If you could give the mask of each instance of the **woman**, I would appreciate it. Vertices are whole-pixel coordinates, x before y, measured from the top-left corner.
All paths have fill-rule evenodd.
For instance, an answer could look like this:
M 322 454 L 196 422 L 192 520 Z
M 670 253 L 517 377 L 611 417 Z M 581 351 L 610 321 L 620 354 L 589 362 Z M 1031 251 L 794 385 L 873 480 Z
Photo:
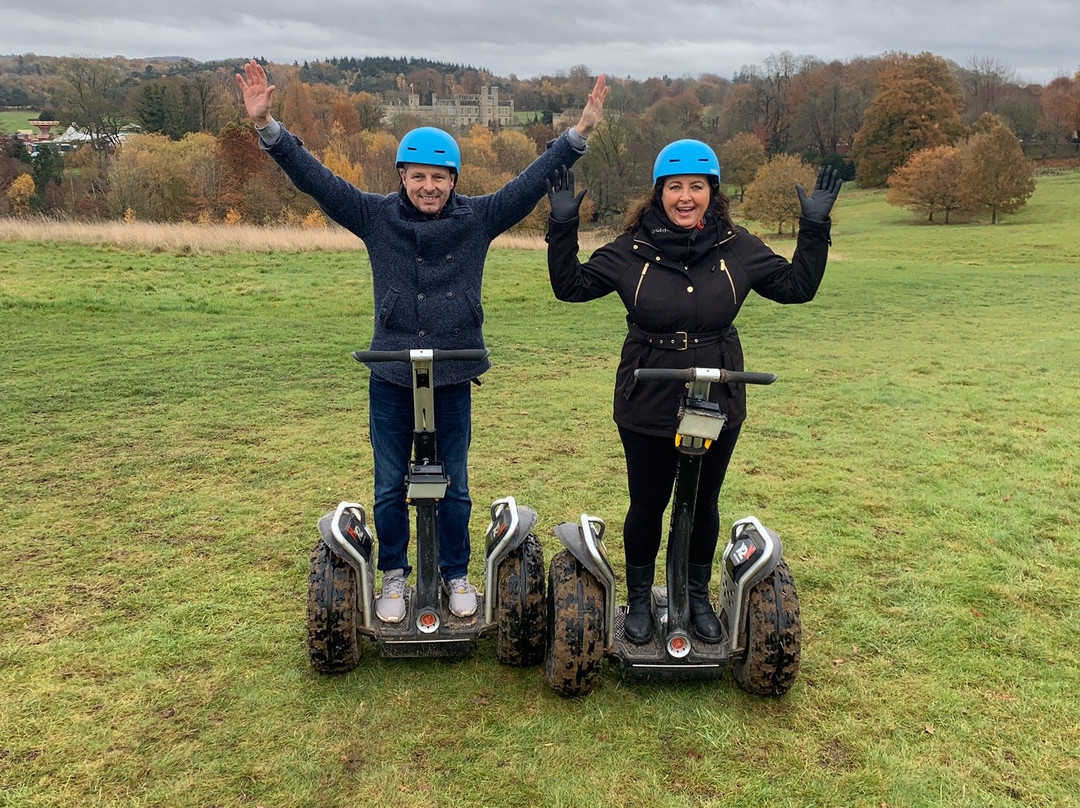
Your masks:
M 720 162 L 707 143 L 679 139 L 663 148 L 655 159 L 652 190 L 629 211 L 621 234 L 581 264 L 578 259 L 578 208 L 585 191 L 575 195 L 572 171 L 564 166 L 554 173 L 549 190 L 548 266 L 553 291 L 560 301 L 583 302 L 616 292 L 626 306 L 628 329 L 615 382 L 614 413 L 627 463 L 629 506 L 623 530 L 628 596 L 625 636 L 631 643 L 647 643 L 652 637 L 650 594 L 663 529 L 662 518 L 673 490 L 677 456 L 674 439 L 679 401 L 686 388 L 682 383 L 652 382 L 638 386 L 633 373 L 638 368 L 714 367 L 743 371 L 742 349 L 733 321 L 751 291 L 778 303 L 802 303 L 813 299 L 824 274 L 830 240 L 830 213 L 842 182 L 830 166 L 820 171 L 812 196 L 796 185 L 802 213 L 796 250 L 790 263 L 729 218 L 729 200 L 720 187 Z M 719 642 L 723 632 L 709 599 L 708 589 L 719 532 L 718 496 L 745 416 L 745 390 L 742 384 L 713 385 L 711 395 L 727 418 L 724 430 L 704 456 L 690 545 L 689 592 L 692 632 L 704 642 Z

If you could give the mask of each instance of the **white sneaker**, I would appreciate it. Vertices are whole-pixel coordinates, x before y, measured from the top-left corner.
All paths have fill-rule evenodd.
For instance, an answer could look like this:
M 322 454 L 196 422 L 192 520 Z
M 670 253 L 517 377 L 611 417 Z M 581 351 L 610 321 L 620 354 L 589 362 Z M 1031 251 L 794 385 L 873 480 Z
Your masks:
M 406 583 L 403 568 L 384 571 L 382 592 L 375 605 L 376 616 L 382 621 L 390 623 L 400 622 L 404 618 L 406 610 L 404 595 Z
M 468 581 L 466 577 L 454 578 L 447 583 L 449 594 L 449 610 L 455 617 L 470 617 L 477 611 L 477 590 Z

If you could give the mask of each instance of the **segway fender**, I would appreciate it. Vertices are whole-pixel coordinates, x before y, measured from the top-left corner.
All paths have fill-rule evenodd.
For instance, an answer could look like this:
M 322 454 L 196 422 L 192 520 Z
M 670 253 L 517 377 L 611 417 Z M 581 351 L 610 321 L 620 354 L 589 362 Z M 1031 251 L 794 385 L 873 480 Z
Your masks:
M 490 509 L 491 521 L 486 532 L 485 592 L 494 593 L 497 570 L 508 555 L 519 547 L 531 533 L 538 520 L 538 514 L 530 508 L 517 505 L 515 499 L 511 496 L 493 502 Z M 493 623 L 495 599 L 492 595 L 485 599 L 485 620 L 489 624 Z
M 727 619 L 732 653 L 738 653 L 744 649 L 746 637 L 745 614 L 749 594 L 755 585 L 774 571 L 782 558 L 782 544 L 779 536 L 752 515 L 736 521 L 732 528 L 730 540 L 723 552 L 723 587 L 722 598 L 724 613 Z
M 486 554 L 488 559 L 493 559 L 496 567 L 508 553 L 519 547 L 535 526 L 538 520 L 538 514 L 530 508 L 518 505 L 512 496 L 492 502 L 491 511 L 491 522 L 486 532 Z
M 615 578 L 613 569 L 607 557 L 603 542 L 605 526 L 603 520 L 582 513 L 580 524 L 564 523 L 556 527 L 554 532 L 563 545 L 603 587 L 605 607 L 604 611 L 605 639 L 605 647 L 610 648 L 614 646 L 615 606 Z
M 363 626 L 370 629 L 371 615 L 370 605 L 372 601 L 374 584 L 374 568 L 372 563 L 374 540 L 366 524 L 366 513 L 360 504 L 342 501 L 335 510 L 324 515 L 318 522 L 320 537 L 333 554 L 347 563 L 356 570 L 360 584 L 360 602 Z

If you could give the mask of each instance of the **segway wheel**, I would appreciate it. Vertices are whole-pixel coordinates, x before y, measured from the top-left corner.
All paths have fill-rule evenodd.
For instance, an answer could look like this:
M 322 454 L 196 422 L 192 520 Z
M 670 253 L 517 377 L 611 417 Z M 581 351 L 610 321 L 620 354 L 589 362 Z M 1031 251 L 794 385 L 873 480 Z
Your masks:
M 518 548 L 510 552 L 500 565 L 497 574 L 497 617 L 498 631 L 496 645 L 497 659 L 503 664 L 521 667 L 538 665 L 543 659 L 546 646 L 546 606 L 544 584 L 543 550 L 539 538 L 530 532 Z
M 780 696 L 787 692 L 794 683 L 800 663 L 802 630 L 798 596 L 791 573 L 785 562 L 780 561 L 772 573 L 754 586 L 749 595 L 747 606 L 747 639 L 744 658 L 734 662 L 732 669 L 738 686 L 749 693 L 765 696 Z
M 325 542 L 319 541 L 312 552 L 309 577 L 307 607 L 308 656 L 313 667 L 322 673 L 338 673 L 351 670 L 359 664 L 362 652 L 358 630 L 358 601 L 359 579 L 354 569 L 332 552 Z
M 543 677 L 548 687 L 560 696 L 574 697 L 590 693 L 599 681 L 604 653 L 604 591 L 600 583 L 569 551 L 563 550 L 552 559 L 549 571 L 547 601 L 547 641 Z

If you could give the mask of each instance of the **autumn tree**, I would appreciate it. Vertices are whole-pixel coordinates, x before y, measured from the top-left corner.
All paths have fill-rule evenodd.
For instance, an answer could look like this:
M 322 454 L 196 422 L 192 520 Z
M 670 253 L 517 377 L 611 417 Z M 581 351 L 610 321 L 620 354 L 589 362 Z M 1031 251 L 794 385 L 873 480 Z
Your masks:
M 1073 78 L 1061 77 L 1056 78 L 1043 88 L 1041 99 L 1044 127 L 1056 137 L 1063 139 L 1076 138 L 1080 132 L 1080 71 Z
M 648 110 L 645 117 L 649 125 L 670 131 L 673 138 L 677 135 L 683 137 L 700 137 L 701 125 L 702 105 L 696 94 L 688 90 L 680 95 L 661 99 Z
M 537 158 L 537 148 L 531 139 L 521 132 L 513 130 L 504 130 L 495 135 L 492 144 L 496 154 L 499 171 L 514 176 L 520 173 Z
M 605 117 L 590 136 L 588 153 L 574 167 L 576 183 L 580 189 L 589 189 L 586 198 L 592 200 L 594 215 L 603 220 L 620 219 L 625 202 L 641 189 L 647 187 L 651 165 L 635 147 L 640 137 L 640 120 L 637 115 L 627 114 L 615 117 Z
M 754 179 L 758 171 L 766 162 L 765 148 L 756 136 L 746 132 L 736 135 L 720 146 L 718 157 L 721 165 L 721 178 L 723 182 L 738 188 L 740 201 L 744 201 L 746 188 Z
M 364 188 L 364 180 L 363 169 L 361 165 L 352 161 L 349 155 L 349 137 L 343 125 L 336 121 L 333 125 L 329 142 L 322 156 L 322 162 L 324 166 L 338 176 L 359 188 Z
M 785 224 L 790 225 L 791 233 L 795 232 L 801 209 L 795 186 L 799 184 L 808 189 L 812 188 L 815 181 L 814 169 L 795 155 L 775 155 L 761 168 L 747 189 L 745 202 L 742 208 L 743 216 L 761 223 L 777 223 L 777 234 L 783 234 Z
M 220 189 L 215 200 L 214 211 L 215 218 L 223 218 L 228 210 L 243 211 L 246 205 L 245 188 L 250 179 L 255 176 L 269 174 L 268 158 L 262 154 L 258 144 L 258 136 L 251 127 L 239 124 L 227 124 L 217 136 L 217 158 L 221 167 Z
M 133 213 L 138 220 L 159 221 L 181 221 L 192 209 L 186 174 L 174 159 L 168 137 L 158 134 L 145 134 L 127 138 L 111 159 L 108 170 L 109 184 L 109 207 L 113 216 L 119 217 Z
M 896 169 L 888 179 L 889 190 L 886 198 L 888 203 L 906 208 L 925 215 L 931 223 L 934 219 L 934 214 L 939 211 L 944 213 L 944 223 L 949 224 L 951 212 L 962 210 L 965 202 L 960 186 L 960 178 L 963 161 L 963 155 L 959 148 L 949 145 L 943 145 L 919 151 L 913 154 L 904 165 Z
M 35 193 L 34 181 L 30 174 L 21 174 L 13 180 L 6 190 L 6 195 L 11 213 L 16 216 L 25 216 L 29 214 L 31 207 L 31 201 Z
M 992 225 L 997 223 L 999 213 L 1012 213 L 1024 205 L 1035 189 L 1033 163 L 1025 157 L 1020 143 L 999 117 L 983 116 L 975 133 L 959 147 L 964 157 L 958 183 L 967 205 L 974 209 L 990 210 Z
M 31 170 L 31 157 L 25 146 L 18 138 L 0 133 L 0 188 L 6 188 L 14 178 Z
M 319 150 L 326 144 L 315 117 L 314 108 L 308 96 L 306 86 L 298 79 L 292 79 L 285 87 L 282 111 L 282 117 L 291 132 L 305 142 L 309 149 Z
M 900 56 L 893 65 L 884 71 L 879 80 L 878 91 L 866 112 L 863 124 L 852 140 L 852 153 L 856 166 L 856 178 L 862 187 L 877 187 L 885 185 L 889 175 L 916 151 L 952 142 L 961 132 L 960 105 L 962 96 L 959 85 L 949 72 L 947 64 L 939 57 L 924 53 L 916 57 Z
M 498 156 L 494 142 L 494 134 L 486 127 L 480 124 L 472 124 L 467 136 L 458 139 L 461 152 L 462 168 L 456 184 L 456 190 L 466 196 L 477 196 L 493 192 L 511 178 L 510 174 L 499 171 Z
M 363 146 L 360 163 L 366 183 L 366 190 L 378 193 L 391 193 L 400 186 L 400 180 L 396 166 L 396 155 L 399 142 L 397 138 L 385 131 L 371 131 L 365 130 L 361 135 Z

